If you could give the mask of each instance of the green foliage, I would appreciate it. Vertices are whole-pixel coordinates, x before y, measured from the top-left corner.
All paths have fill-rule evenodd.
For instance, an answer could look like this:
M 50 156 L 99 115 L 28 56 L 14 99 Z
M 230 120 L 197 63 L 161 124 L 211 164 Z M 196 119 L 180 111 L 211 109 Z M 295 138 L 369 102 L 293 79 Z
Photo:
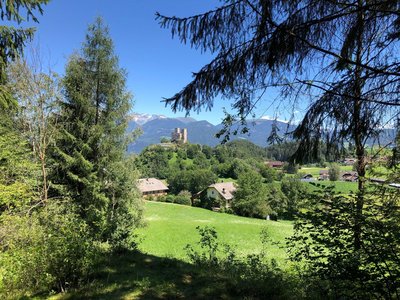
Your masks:
M 201 254 L 195 251 L 192 246 L 188 245 L 186 247 L 187 254 L 190 261 L 198 265 L 214 266 L 218 264 L 218 260 L 217 253 L 219 249 L 219 246 L 217 238 L 217 233 L 215 228 L 206 226 L 204 227 L 197 226 L 196 229 L 200 236 L 199 245 L 203 251 Z
M 201 146 L 198 144 L 191 144 L 189 143 L 185 145 L 186 152 L 189 159 L 195 159 L 201 152 Z
M 232 179 L 237 179 L 243 174 L 250 171 L 251 169 L 251 167 L 242 160 L 236 158 L 231 162 L 229 172 L 227 177 L 234 178 Z
M 5 210 L 9 210 L 20 209 L 35 201 L 36 197 L 36 177 L 38 174 L 38 167 L 33 161 L 33 156 L 29 147 L 28 143 L 24 140 L 22 135 L 14 128 L 15 124 L 8 116 L 0 114 L 1 119 L 0 124 L 0 214 Z
M 99 250 L 93 240 L 88 227 L 74 211 L 70 204 L 54 203 L 29 215 L 3 214 L 0 219 L 0 294 L 4 297 L 56 290 L 63 290 L 86 280 L 93 271 L 93 267 L 98 259 Z
M 280 185 L 275 183 L 269 183 L 265 185 L 267 193 L 267 201 L 272 211 L 270 213 L 271 220 L 277 220 L 279 215 L 279 217 L 283 216 L 287 216 L 286 215 L 288 204 L 288 200 L 285 194 L 283 193 Z
M 286 173 L 291 174 L 297 174 L 297 173 L 299 169 L 299 165 L 291 162 L 289 163 L 285 163 L 283 167 L 283 169 Z
M 187 205 L 192 205 L 192 201 L 191 200 L 192 194 L 188 191 L 182 190 L 184 191 L 179 192 L 179 193 L 175 198 L 175 199 L 174 203 L 178 204 Z
M 134 157 L 125 157 L 119 161 L 109 164 L 107 171 L 107 176 L 108 180 L 106 184 L 107 192 L 111 201 L 108 205 L 107 218 L 107 227 L 104 235 L 112 245 L 113 249 L 118 251 L 131 250 L 135 248 L 137 243 L 134 229 L 140 226 L 142 222 L 143 206 L 140 193 L 134 183 L 138 180 L 138 172 L 136 168 Z
M 289 160 L 293 155 L 298 146 L 299 145 L 295 142 L 282 142 L 284 143 L 280 143 L 266 147 L 266 156 L 270 159 L 281 161 L 289 161 Z
M 278 132 L 280 131 L 279 127 L 277 125 L 277 120 L 275 119 L 272 124 L 271 126 L 271 130 L 270 134 L 267 139 L 267 143 L 270 145 L 273 145 L 278 144 L 278 145 L 283 142 L 283 138 L 281 137 L 280 136 Z
M 331 298 L 398 298 L 400 290 L 398 279 L 400 275 L 400 261 L 398 255 L 400 250 L 399 191 L 395 189 L 380 187 L 372 187 L 363 197 L 365 205 L 362 215 L 358 214 L 356 207 L 357 195 L 352 194 L 347 196 L 333 193 L 331 187 L 312 194 L 312 204 L 309 211 L 300 215 L 300 219 L 295 223 L 295 234 L 290 240 L 292 259 L 303 262 L 305 269 L 305 275 L 315 282 L 314 288 Z M 360 248 L 356 238 L 356 222 L 361 229 Z
M 231 158 L 254 158 L 259 160 L 263 160 L 266 158 L 266 154 L 265 149 L 249 141 L 245 140 L 237 140 L 226 143 L 225 145 L 215 147 L 217 152 L 220 148 L 226 148 L 227 150 L 227 155 Z
M 215 182 L 217 179 L 216 175 L 212 171 L 205 169 L 199 169 L 197 170 L 189 170 L 179 171 L 173 174 L 168 178 L 169 188 L 172 193 L 177 194 L 182 191 L 186 190 L 194 194 L 199 192 L 203 190 L 211 184 Z
M 281 189 L 283 193 L 286 197 L 286 206 L 284 216 L 291 219 L 298 213 L 300 208 L 304 206 L 304 203 L 306 195 L 307 189 L 305 185 L 298 178 L 294 176 L 287 176 L 282 179 L 281 185 Z
M 296 281 L 281 270 L 274 259 L 268 259 L 267 254 L 262 250 L 258 253 L 240 257 L 235 250 L 227 245 L 219 242 L 216 228 L 207 226 L 203 227 L 196 227 L 200 237 L 198 244 L 200 247 L 200 251 L 195 249 L 193 245 L 187 245 L 186 250 L 190 261 L 200 268 L 205 268 L 211 273 L 215 272 L 224 275 L 230 283 L 230 292 L 236 296 L 246 298 L 267 299 L 271 298 L 296 299 L 302 298 L 302 288 L 299 281 Z M 262 232 L 261 240 L 264 245 L 270 241 Z
M 142 178 L 143 177 L 153 177 L 161 179 L 167 178 L 169 174 L 169 162 L 171 154 L 170 150 L 164 148 L 159 146 L 151 146 L 144 149 L 141 153 L 138 158 L 138 163 Z M 182 150 L 178 150 L 178 157 L 186 157 L 186 152 Z
M 232 208 L 235 213 L 242 216 L 265 218 L 269 214 L 273 211 L 272 210 L 267 200 L 268 194 L 268 189 L 264 186 L 262 177 L 258 173 L 251 171 L 252 172 L 247 172 L 240 175 L 238 181 L 237 180 L 238 187 L 234 195 L 234 199 Z
M 192 204 L 191 196 L 192 196 L 190 192 L 185 190 L 182 190 L 182 191 L 177 194 L 179 195 L 172 195 L 172 194 L 160 196 L 151 200 L 154 200 L 152 201 L 165 202 L 178 204 L 191 206 Z
M 193 163 L 194 167 L 201 169 L 206 169 L 210 167 L 210 161 L 211 160 L 207 159 L 206 155 L 201 152 L 199 152 L 193 160 Z
M 329 175 L 329 180 L 331 181 L 335 181 L 339 180 L 340 172 L 340 166 L 338 164 L 334 163 L 332 163 L 329 167 L 328 173 Z
M 79 214 L 89 225 L 97 239 L 112 242 L 115 247 L 119 248 L 125 239 L 129 245 L 130 231 L 135 222 L 139 219 L 140 213 L 134 212 L 140 207 L 138 194 L 134 192 L 134 179 L 128 174 L 133 171 L 133 164 L 128 162 L 125 157 L 126 148 L 130 138 L 126 136 L 127 118 L 130 107 L 131 96 L 125 89 L 126 75 L 125 71 L 118 66 L 118 59 L 114 52 L 114 47 L 107 28 L 99 17 L 93 25 L 89 26 L 87 35 L 81 53 L 71 57 L 66 68 L 66 74 L 64 80 L 64 89 L 65 99 L 61 104 L 61 108 L 59 124 L 61 128 L 53 151 L 54 169 L 52 176 L 54 190 L 52 191 L 55 196 L 68 194 L 79 209 Z
M 260 167 L 259 173 L 260 171 L 260 173 L 267 183 L 271 183 L 277 180 L 280 180 L 280 175 L 277 170 L 263 163 Z

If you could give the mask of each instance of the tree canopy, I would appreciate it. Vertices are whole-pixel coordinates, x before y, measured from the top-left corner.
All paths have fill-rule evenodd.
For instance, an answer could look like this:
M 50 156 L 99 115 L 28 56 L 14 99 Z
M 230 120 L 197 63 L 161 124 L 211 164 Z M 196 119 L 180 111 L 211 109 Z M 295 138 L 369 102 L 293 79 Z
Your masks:
M 298 101 L 309 104 L 306 115 L 293 135 L 302 141 L 297 154 L 314 153 L 321 138 L 331 145 L 340 145 L 342 139 L 349 138 L 355 140 L 359 158 L 365 141 L 390 120 L 389 108 L 394 108 L 394 114 L 398 113 L 398 80 L 400 73 L 398 55 L 392 55 L 398 47 L 399 8 L 397 1 L 313 1 L 307 0 L 281 1 L 238 0 L 234 1 L 223 1 L 220 7 L 202 14 L 182 18 L 157 15 L 160 25 L 171 29 L 172 35 L 195 48 L 213 53 L 215 58 L 192 76 L 193 80 L 179 92 L 172 97 L 165 99 L 167 105 L 171 105 L 172 110 L 196 111 L 212 108 L 215 97 L 219 95 L 233 100 L 232 107 L 237 110 L 237 117 L 243 121 L 252 111 L 267 90 L 278 89 L 286 101 L 278 101 L 277 106 Z M 297 160 L 301 160 L 301 155 L 297 155 Z
M 53 175 L 53 180 L 57 188 L 56 193 L 67 193 L 78 206 L 83 219 L 87 221 L 96 236 L 101 239 L 112 241 L 115 235 L 120 235 L 117 240 L 122 241 L 131 236 L 131 231 L 138 218 L 136 214 L 140 211 L 137 200 L 138 196 L 134 186 L 135 174 L 133 163 L 125 154 L 129 138 L 126 134 L 127 122 L 127 115 L 130 108 L 131 95 L 125 89 L 125 71 L 118 66 L 118 61 L 108 29 L 99 17 L 89 28 L 80 54 L 72 56 L 66 68 L 66 74 L 64 80 L 64 89 L 65 99 L 61 104 L 61 109 L 59 119 L 61 129 L 53 152 L 55 163 Z

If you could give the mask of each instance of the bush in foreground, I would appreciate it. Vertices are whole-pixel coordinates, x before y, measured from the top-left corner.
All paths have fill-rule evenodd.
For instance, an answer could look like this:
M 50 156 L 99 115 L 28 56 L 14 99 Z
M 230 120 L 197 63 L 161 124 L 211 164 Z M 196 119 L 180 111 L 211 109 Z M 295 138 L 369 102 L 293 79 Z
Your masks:
M 200 237 L 198 244 L 200 249 L 194 245 L 187 245 L 186 250 L 190 261 L 194 264 L 201 268 L 206 268 L 211 274 L 220 274 L 228 284 L 229 293 L 237 297 L 242 297 L 248 299 L 294 299 L 305 298 L 304 294 L 304 290 L 301 285 L 299 279 L 286 271 L 282 270 L 274 259 L 269 259 L 264 249 L 260 253 L 247 255 L 243 257 L 238 254 L 229 245 L 223 245 L 218 242 L 218 235 L 214 227 L 197 227 Z M 261 240 L 264 245 L 270 241 L 265 230 L 261 232 Z
M 45 292 L 53 290 L 62 291 L 71 286 L 75 286 L 87 279 L 99 258 L 99 248 L 93 241 L 89 233 L 88 227 L 74 212 L 61 204 L 57 203 L 28 214 L 21 215 L 3 214 L 0 220 L 0 295 L 7 297 Z

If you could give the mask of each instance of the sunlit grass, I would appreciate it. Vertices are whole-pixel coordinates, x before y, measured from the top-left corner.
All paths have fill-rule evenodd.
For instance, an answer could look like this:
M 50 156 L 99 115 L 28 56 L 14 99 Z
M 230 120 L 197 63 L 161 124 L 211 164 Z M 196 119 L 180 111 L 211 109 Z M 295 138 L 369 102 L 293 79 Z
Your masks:
M 146 227 L 138 231 L 140 241 L 139 250 L 145 253 L 161 257 L 168 257 L 182 259 L 186 260 L 186 253 L 184 249 L 187 244 L 194 244 L 198 242 L 199 238 L 196 226 L 214 226 L 218 234 L 219 242 L 231 245 L 240 254 L 246 254 L 259 252 L 261 248 L 260 235 L 261 230 L 265 227 L 272 241 L 284 243 L 285 238 L 291 235 L 292 231 L 292 223 L 288 221 L 271 221 L 241 217 L 232 215 L 209 211 L 204 209 L 166 203 L 154 202 L 146 202 L 145 219 L 147 223 Z M 270 256 L 280 261 L 284 261 L 286 257 L 285 250 L 271 244 L 267 250 Z

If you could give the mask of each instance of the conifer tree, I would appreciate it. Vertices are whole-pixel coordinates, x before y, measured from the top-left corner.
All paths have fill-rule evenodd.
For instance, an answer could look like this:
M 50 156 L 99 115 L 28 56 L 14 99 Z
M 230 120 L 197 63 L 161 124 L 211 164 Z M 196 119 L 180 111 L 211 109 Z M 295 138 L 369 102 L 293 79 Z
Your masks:
M 279 144 L 283 142 L 283 138 L 279 136 L 279 132 L 280 130 L 277 124 L 277 119 L 275 118 L 271 126 L 271 130 L 270 134 L 267 139 L 267 143 L 270 145 L 272 145 Z
M 237 110 L 237 118 L 243 120 L 252 113 L 260 98 L 272 89 L 279 89 L 285 101 L 291 104 L 307 101 L 307 111 L 292 135 L 299 141 L 298 149 L 293 158 L 296 162 L 301 162 L 311 154 L 318 154 L 321 142 L 325 139 L 332 145 L 343 145 L 345 141 L 352 141 L 355 146 L 355 154 L 357 158 L 358 190 L 352 212 L 353 222 L 345 227 L 350 233 L 352 246 L 347 253 L 353 270 L 362 270 L 361 261 L 353 253 L 358 254 L 366 244 L 367 236 L 364 232 L 363 221 L 368 208 L 365 201 L 367 168 L 366 145 L 369 139 L 377 136 L 388 120 L 394 120 L 400 113 L 399 89 L 400 67 L 398 52 L 399 42 L 400 9 L 398 1 L 384 0 L 313 1 L 309 0 L 233 0 L 221 2 L 220 6 L 203 14 L 182 18 L 157 15 L 162 27 L 169 28 L 181 41 L 203 51 L 210 51 L 215 57 L 192 76 L 193 80 L 180 91 L 164 101 L 174 110 L 199 111 L 203 108 L 211 109 L 217 95 L 233 100 L 232 107 Z M 226 124 L 232 125 L 236 119 L 228 115 Z
M 279 88 L 285 101 L 297 103 L 307 101 L 309 105 L 303 119 L 292 134 L 299 140 L 299 147 L 293 158 L 297 163 L 312 155 L 318 154 L 321 142 L 328 134 L 329 142 L 340 145 L 346 140 L 353 140 L 356 149 L 359 195 L 356 206 L 356 223 L 354 227 L 354 249 L 361 249 L 361 229 L 358 222 L 363 212 L 367 161 L 365 153 L 365 146 L 369 138 L 376 136 L 386 122 L 400 113 L 399 90 L 400 66 L 397 51 L 399 44 L 399 1 L 372 0 L 324 1 L 296 0 L 292 1 L 250 0 L 232 1 L 222 1 L 220 7 L 198 15 L 182 18 L 156 15 L 162 27 L 168 28 L 184 43 L 215 54 L 212 60 L 193 75 L 193 80 L 172 97 L 165 99 L 166 104 L 171 106 L 172 110 L 199 111 L 203 108 L 211 109 L 216 96 L 220 95 L 233 100 L 232 107 L 237 110 L 237 117 L 242 121 L 252 113 L 260 98 L 270 90 Z M 228 115 L 226 124 L 232 125 L 236 119 Z
M 59 191 L 67 191 L 72 200 L 79 206 L 81 215 L 89 224 L 94 232 L 101 238 L 105 240 L 115 239 L 116 243 L 127 238 L 132 227 L 139 217 L 138 210 L 135 206 L 135 182 L 131 175 L 135 173 L 127 169 L 132 163 L 124 163 L 128 139 L 125 133 L 127 122 L 127 114 L 130 108 L 131 95 L 125 90 L 125 71 L 118 66 L 118 61 L 108 29 L 103 23 L 102 19 L 98 18 L 94 24 L 90 25 L 81 52 L 71 57 L 67 66 L 64 82 L 65 101 L 61 103 L 61 128 L 55 152 L 56 172 L 53 177 Z

